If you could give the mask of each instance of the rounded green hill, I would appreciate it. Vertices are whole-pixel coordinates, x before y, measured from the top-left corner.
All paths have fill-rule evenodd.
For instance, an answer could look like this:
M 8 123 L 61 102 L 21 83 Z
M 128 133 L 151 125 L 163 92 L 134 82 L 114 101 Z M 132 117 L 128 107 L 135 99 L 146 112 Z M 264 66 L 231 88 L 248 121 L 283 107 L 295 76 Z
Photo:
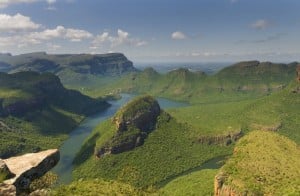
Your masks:
M 240 140 L 236 146 L 233 155 L 221 169 L 219 173 L 215 178 L 215 195 L 286 195 L 300 195 L 300 150 L 296 143 L 285 137 L 274 132 L 264 131 L 254 131 Z

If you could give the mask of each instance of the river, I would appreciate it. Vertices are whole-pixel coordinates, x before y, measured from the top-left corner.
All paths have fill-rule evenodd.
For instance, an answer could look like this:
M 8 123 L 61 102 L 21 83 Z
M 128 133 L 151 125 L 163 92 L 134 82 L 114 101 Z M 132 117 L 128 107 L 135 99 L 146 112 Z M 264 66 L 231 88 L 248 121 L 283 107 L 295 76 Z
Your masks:
M 58 180 L 59 184 L 69 184 L 72 180 L 72 173 L 73 167 L 72 163 L 74 158 L 76 154 L 80 149 L 82 145 L 85 140 L 96 126 L 103 121 L 113 116 L 119 108 L 125 104 L 132 99 L 136 95 L 128 94 L 122 94 L 122 98 L 116 101 L 110 101 L 111 106 L 104 111 L 95 115 L 87 117 L 84 121 L 69 134 L 69 137 L 63 144 L 60 148 L 60 160 L 59 162 L 52 171 L 58 175 Z M 161 98 L 156 98 L 160 105 L 163 109 L 188 106 L 187 103 L 172 101 L 167 99 Z

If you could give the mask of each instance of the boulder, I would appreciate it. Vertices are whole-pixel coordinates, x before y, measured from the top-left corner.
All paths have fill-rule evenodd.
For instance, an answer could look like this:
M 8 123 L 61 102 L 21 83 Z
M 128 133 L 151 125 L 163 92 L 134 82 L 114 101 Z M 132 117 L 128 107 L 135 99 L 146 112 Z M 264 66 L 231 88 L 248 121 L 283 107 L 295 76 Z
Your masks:
M 56 149 L 52 149 L 36 153 L 31 153 L 20 156 L 8 158 L 3 160 L 7 166 L 10 171 L 15 175 L 15 177 L 5 180 L 3 183 L 7 185 L 15 185 L 17 192 L 21 192 L 28 189 L 32 181 L 42 176 L 47 172 L 53 168 L 58 162 L 60 158 L 60 152 Z

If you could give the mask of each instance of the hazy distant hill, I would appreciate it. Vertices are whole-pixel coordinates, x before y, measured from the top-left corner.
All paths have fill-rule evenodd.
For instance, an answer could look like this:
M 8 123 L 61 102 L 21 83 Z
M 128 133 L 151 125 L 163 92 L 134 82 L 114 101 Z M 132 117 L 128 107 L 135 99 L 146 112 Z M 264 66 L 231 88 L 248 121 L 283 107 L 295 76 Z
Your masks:
M 295 77 L 295 71 L 297 63 L 284 64 L 280 64 L 268 62 L 248 61 L 250 62 L 241 62 L 225 68 L 221 70 L 213 75 L 208 75 L 205 73 L 200 71 L 194 72 L 184 68 L 177 69 L 164 74 L 160 74 L 152 68 L 148 68 L 141 72 L 130 73 L 118 81 L 117 80 L 106 86 L 106 90 L 119 88 L 117 89 L 124 92 L 147 93 L 157 96 L 161 96 L 174 99 L 195 102 L 212 102 L 228 100 L 239 100 L 251 97 L 255 97 L 269 94 L 275 91 L 278 91 L 286 87 Z
M 27 71 L 50 72 L 57 73 L 66 70 L 72 71 L 77 73 L 88 74 L 115 75 L 119 75 L 123 73 L 136 70 L 133 66 L 132 62 L 127 59 L 124 55 L 119 53 L 99 54 L 92 55 L 90 54 L 62 54 L 58 55 L 52 54 L 47 54 L 43 52 L 36 53 L 32 53 L 24 54 L 13 56 L 9 54 L 0 54 L 0 63 L 1 61 L 0 67 L 6 67 L 10 64 L 9 70 L 10 72 Z

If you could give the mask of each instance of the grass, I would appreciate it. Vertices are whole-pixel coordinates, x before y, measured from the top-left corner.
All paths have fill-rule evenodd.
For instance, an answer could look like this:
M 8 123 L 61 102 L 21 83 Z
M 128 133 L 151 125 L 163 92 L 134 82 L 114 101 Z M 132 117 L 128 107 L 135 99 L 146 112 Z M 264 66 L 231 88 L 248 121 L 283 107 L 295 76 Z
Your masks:
M 246 132 L 257 129 L 270 130 L 275 130 L 282 134 L 299 143 L 300 143 L 300 135 L 297 130 L 300 125 L 300 118 L 297 106 L 300 105 L 300 94 L 290 92 L 295 88 L 296 84 L 292 83 L 287 89 L 274 93 L 271 95 L 256 99 L 225 103 L 207 104 L 196 104 L 188 107 L 173 109 L 169 110 L 169 113 L 181 122 L 186 123 L 195 131 L 190 136 L 191 138 L 196 139 L 204 135 L 221 135 L 230 133 L 240 129 Z
M 224 186 L 229 186 L 238 193 L 242 193 L 247 192 L 248 194 L 261 195 L 267 194 L 268 195 L 299 195 L 300 185 L 300 152 L 299 147 L 296 143 L 285 137 L 273 132 L 261 131 L 253 131 L 238 142 L 235 148 L 233 156 L 226 163 L 221 170 L 223 176 L 226 176 L 226 178 Z
M 214 184 L 214 176 L 217 174 L 218 170 L 216 169 L 205 169 L 203 170 L 194 172 L 184 176 L 179 177 L 170 182 L 165 186 L 159 190 L 159 195 L 166 196 L 175 196 L 190 195 L 205 196 L 214 195 L 214 190 L 213 192 Z
M 76 181 L 70 184 L 71 185 L 62 186 L 51 192 L 50 195 L 60 196 L 76 196 L 87 195 L 91 196 L 102 195 L 115 195 L 126 196 L 130 195 L 133 196 L 137 196 L 150 195 L 148 194 L 155 195 L 150 192 L 146 192 L 139 189 L 135 188 L 130 185 L 121 182 L 113 181 L 105 181 L 101 179 L 95 179 L 91 180 L 82 180 Z

